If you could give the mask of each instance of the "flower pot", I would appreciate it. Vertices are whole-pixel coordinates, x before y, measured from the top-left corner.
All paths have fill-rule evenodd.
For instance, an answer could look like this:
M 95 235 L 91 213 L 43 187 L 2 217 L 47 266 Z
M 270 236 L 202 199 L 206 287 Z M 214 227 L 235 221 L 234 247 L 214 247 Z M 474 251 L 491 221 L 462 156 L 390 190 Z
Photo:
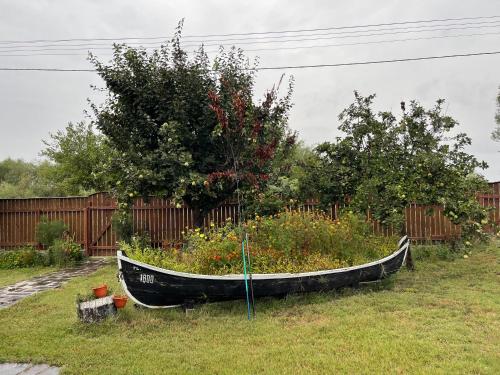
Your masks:
M 127 296 L 123 296 L 119 295 L 121 296 L 113 296 L 113 300 L 116 308 L 119 309 L 124 308 L 128 300 L 128 298 Z
M 92 289 L 96 298 L 101 298 L 106 296 L 107 294 L 107 285 L 105 284 L 102 285 Z

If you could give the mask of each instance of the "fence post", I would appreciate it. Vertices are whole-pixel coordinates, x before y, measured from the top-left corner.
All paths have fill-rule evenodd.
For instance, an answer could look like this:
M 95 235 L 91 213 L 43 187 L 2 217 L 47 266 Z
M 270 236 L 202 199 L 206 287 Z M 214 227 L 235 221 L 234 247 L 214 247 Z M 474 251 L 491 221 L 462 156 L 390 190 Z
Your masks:
M 87 205 L 84 209 L 84 226 L 83 230 L 84 242 L 85 255 L 90 257 L 90 243 L 89 232 L 91 215 L 89 215 L 89 208 Z

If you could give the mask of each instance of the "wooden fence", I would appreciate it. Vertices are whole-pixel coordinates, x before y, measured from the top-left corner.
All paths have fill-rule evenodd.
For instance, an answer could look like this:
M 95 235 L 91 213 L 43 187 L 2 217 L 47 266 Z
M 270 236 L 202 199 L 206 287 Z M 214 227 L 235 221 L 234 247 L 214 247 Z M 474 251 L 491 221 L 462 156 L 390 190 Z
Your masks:
M 88 255 L 113 255 L 116 250 L 117 235 L 114 231 L 111 218 L 116 208 L 116 201 L 106 193 L 99 193 L 86 197 L 42 198 L 18 199 L 0 199 L 0 248 L 10 248 L 26 245 L 37 245 L 36 234 L 36 227 L 43 215 L 50 220 L 61 220 L 65 222 L 71 235 L 84 247 Z M 186 205 L 178 209 L 170 200 L 153 198 L 148 203 L 140 199 L 135 200 L 132 211 L 134 232 L 149 232 L 154 245 L 160 245 L 165 242 L 175 242 L 182 238 L 182 231 L 193 226 L 193 213 Z M 442 206 L 426 207 L 413 204 L 406 208 L 405 217 L 405 226 L 407 234 L 414 240 L 442 240 L 460 235 L 460 228 L 454 225 L 444 216 Z M 491 183 L 493 193 L 477 196 L 484 207 L 492 207 L 491 220 L 500 225 L 500 182 Z M 226 203 L 211 212 L 208 219 L 220 223 L 229 218 L 235 219 L 237 215 L 237 206 L 233 203 Z M 378 233 L 392 234 L 392 230 L 372 221 L 373 229 Z M 313 210 L 317 204 L 311 201 L 300 208 L 306 211 Z M 334 219 L 338 216 L 339 207 L 335 204 L 330 213 Z M 429 207 L 433 209 L 433 215 L 427 215 Z

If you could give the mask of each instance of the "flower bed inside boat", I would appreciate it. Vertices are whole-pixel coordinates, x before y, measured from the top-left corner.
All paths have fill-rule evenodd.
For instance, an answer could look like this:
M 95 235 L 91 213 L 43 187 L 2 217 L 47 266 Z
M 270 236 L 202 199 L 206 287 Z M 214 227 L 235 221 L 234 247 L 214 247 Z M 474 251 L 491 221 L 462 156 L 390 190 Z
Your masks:
M 251 258 L 252 273 L 304 272 L 339 268 L 361 264 L 382 258 L 392 253 L 397 247 L 398 237 L 385 237 L 372 234 L 371 226 L 362 218 L 350 213 L 343 215 L 340 219 L 335 221 L 320 213 L 308 213 L 291 211 L 268 217 L 257 217 L 244 223 L 243 228 L 235 227 L 229 219 L 222 227 L 211 224 L 207 230 L 187 230 L 184 234 L 184 244 L 182 248 L 155 249 L 141 244 L 140 239 L 134 238 L 130 244 L 121 243 L 121 247 L 130 258 L 162 268 L 192 273 L 220 275 L 225 274 L 239 274 L 243 272 L 243 265 L 241 247 L 241 231 L 248 233 Z

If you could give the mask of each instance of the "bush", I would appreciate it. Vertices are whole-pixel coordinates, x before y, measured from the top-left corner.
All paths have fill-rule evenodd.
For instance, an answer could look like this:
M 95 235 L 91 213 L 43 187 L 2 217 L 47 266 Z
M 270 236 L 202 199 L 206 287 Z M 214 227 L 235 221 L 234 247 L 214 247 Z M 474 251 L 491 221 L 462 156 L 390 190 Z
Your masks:
M 347 213 L 337 222 L 322 214 L 318 213 L 284 212 L 273 216 L 263 217 L 257 216 L 244 224 L 243 231 L 249 234 L 252 269 L 253 273 L 302 272 L 351 266 L 380 258 L 392 253 L 397 247 L 397 237 L 374 236 L 364 219 L 351 213 Z M 161 267 L 175 270 L 206 274 L 242 273 L 243 269 L 241 251 L 241 228 L 236 227 L 228 220 L 223 226 L 217 227 L 212 223 L 209 229 L 203 232 L 199 229 L 187 231 L 184 236 L 185 244 L 183 249 L 170 248 L 163 251 L 142 246 L 138 239 L 133 239 L 131 244 L 121 244 L 122 249 L 134 259 Z
M 412 254 L 415 260 L 453 260 L 471 255 L 472 251 L 472 245 L 476 249 L 483 244 L 483 240 L 477 240 L 473 242 L 466 241 L 464 242 L 456 240 L 452 242 L 431 244 L 423 244 L 412 246 Z
M 61 266 L 65 266 L 77 263 L 83 259 L 83 253 L 80 245 L 73 240 L 73 239 L 69 237 L 62 240 L 61 239 L 55 240 L 52 246 L 50 246 L 48 250 L 50 263 L 52 265 Z
M 113 214 L 112 219 L 112 226 L 119 239 L 126 242 L 130 242 L 134 233 L 133 230 L 133 218 L 131 212 L 129 212 L 127 208 L 128 207 L 125 203 L 120 203 L 119 209 Z
M 37 250 L 32 247 L 27 247 L 14 250 L 4 251 L 0 251 L 0 269 L 7 269 L 31 267 L 52 266 L 50 265 L 61 266 L 66 266 L 74 264 L 80 261 L 84 258 L 81 246 L 69 237 L 65 239 L 58 239 L 54 241 L 53 245 L 49 247 L 48 251 L 41 251 Z
M 49 221 L 46 216 L 42 216 L 38 225 L 36 229 L 36 237 L 38 242 L 46 246 L 52 246 L 57 239 L 61 239 L 63 235 L 67 228 L 63 221 L 58 220 L 54 221 Z
M 49 263 L 49 258 L 47 253 L 38 251 L 31 247 L 28 247 L 9 251 L 0 251 L 0 269 L 8 269 L 28 267 L 43 266 L 48 266 L 50 262 Z

